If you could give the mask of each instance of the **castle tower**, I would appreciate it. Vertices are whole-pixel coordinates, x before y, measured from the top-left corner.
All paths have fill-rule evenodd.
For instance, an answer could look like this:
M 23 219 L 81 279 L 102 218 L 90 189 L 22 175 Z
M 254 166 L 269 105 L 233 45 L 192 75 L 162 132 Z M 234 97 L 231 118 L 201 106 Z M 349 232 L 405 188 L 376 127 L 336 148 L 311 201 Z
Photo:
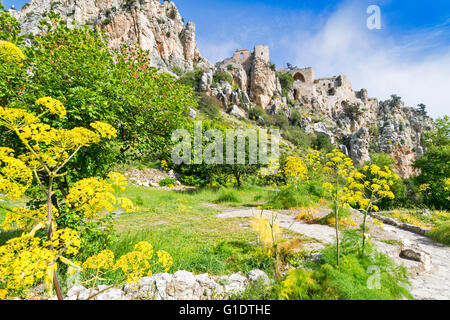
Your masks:
M 264 60 L 265 62 L 269 62 L 270 60 L 270 54 L 269 47 L 266 45 L 256 45 L 254 48 L 254 57 L 257 58 Z

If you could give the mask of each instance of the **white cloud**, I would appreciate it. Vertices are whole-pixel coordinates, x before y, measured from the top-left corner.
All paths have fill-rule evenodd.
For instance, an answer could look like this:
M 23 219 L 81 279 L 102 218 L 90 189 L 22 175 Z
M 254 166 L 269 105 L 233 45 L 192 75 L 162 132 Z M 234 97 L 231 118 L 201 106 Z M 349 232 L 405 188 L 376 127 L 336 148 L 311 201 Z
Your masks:
M 450 92 L 450 46 L 440 43 L 441 37 L 448 33 L 448 25 L 443 25 L 429 30 L 425 30 L 401 37 L 387 36 L 385 31 L 370 30 L 366 28 L 365 19 L 365 9 L 351 5 L 347 5 L 340 8 L 330 16 L 324 24 L 314 33 L 299 31 L 291 37 L 290 41 L 283 40 L 294 63 L 300 66 L 312 66 L 316 71 L 316 77 L 322 77 L 343 74 L 347 75 L 355 89 L 364 88 L 368 89 L 370 96 L 386 100 L 392 93 L 401 96 L 407 105 L 412 106 L 422 103 L 427 104 L 429 114 L 434 117 L 449 114 L 450 105 L 448 96 Z

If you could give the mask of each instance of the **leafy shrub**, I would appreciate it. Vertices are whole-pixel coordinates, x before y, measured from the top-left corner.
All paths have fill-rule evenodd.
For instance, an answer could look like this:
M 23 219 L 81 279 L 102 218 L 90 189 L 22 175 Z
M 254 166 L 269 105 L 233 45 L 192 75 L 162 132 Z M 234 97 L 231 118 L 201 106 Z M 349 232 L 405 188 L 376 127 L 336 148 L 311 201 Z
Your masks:
M 277 73 L 278 78 L 279 78 L 282 89 L 282 96 L 285 97 L 289 91 L 291 91 L 293 87 L 294 78 L 293 77 L 290 73 Z
M 31 106 L 33 113 L 38 111 L 34 103 L 39 97 L 51 96 L 62 101 L 67 109 L 67 115 L 62 119 L 46 114 L 43 119 L 56 128 L 88 127 L 90 123 L 99 120 L 115 126 L 118 131 L 117 139 L 106 144 L 93 146 L 78 153 L 70 163 L 68 181 L 91 176 L 105 176 L 111 164 L 125 159 L 131 152 L 126 151 L 136 150 L 134 157 L 165 150 L 171 142 L 171 134 L 173 130 L 184 126 L 186 121 L 184 115 L 189 107 L 196 106 L 196 101 L 192 97 L 192 89 L 179 85 L 174 77 L 166 73 L 160 73 L 157 68 L 149 67 L 149 56 L 136 46 L 124 47 L 116 51 L 109 50 L 105 35 L 88 27 L 70 28 L 56 16 L 51 16 L 52 23 L 41 22 L 41 32 L 34 37 L 33 46 L 25 48 L 26 61 L 21 73 L 14 74 L 14 81 L 8 81 L 3 88 L 4 77 L 0 75 L 0 102 L 3 106 L 20 107 L 26 104 Z M 0 145 L 12 142 L 11 135 L 0 129 Z M 16 139 L 13 148 L 21 148 L 20 140 Z M 33 71 L 30 76 L 26 71 L 32 66 Z M 5 64 L 0 62 L 0 74 Z M 160 108 L 163 101 L 165 108 Z M 0 26 L 4 22 L 0 18 Z
M 228 84 L 233 84 L 233 78 L 228 72 L 219 70 L 215 72 L 213 76 L 213 84 L 218 84 L 223 81 L 226 82 L 230 83 Z
M 218 198 L 217 198 L 216 202 L 228 202 L 239 203 L 240 201 L 240 199 L 236 191 L 232 189 L 222 189 L 219 194 Z
M 287 209 L 303 207 L 309 207 L 312 202 L 319 200 L 320 195 L 313 194 L 320 190 L 314 186 L 310 187 L 310 183 L 304 183 L 297 186 L 289 185 L 281 188 L 281 190 L 273 193 L 272 197 L 270 198 L 267 206 L 274 209 Z M 310 193 L 311 189 L 314 193 Z
M 328 151 L 332 150 L 335 148 L 334 147 L 327 135 L 322 133 L 318 133 L 316 136 L 316 138 L 313 142 L 313 147 L 319 150 Z
M 172 66 L 172 72 L 176 74 L 176 75 L 180 77 L 181 76 L 182 76 L 184 72 L 182 68 L 178 66 L 174 66 L 173 68 Z
M 198 109 L 202 112 L 206 113 L 211 119 L 215 119 L 219 117 L 220 115 L 220 110 L 222 105 L 221 101 L 214 97 L 212 97 L 203 92 L 202 92 L 197 95 L 198 107 Z
M 189 71 L 183 74 L 178 80 L 179 83 L 186 86 L 193 88 L 195 90 L 197 90 L 204 72 L 200 69 L 198 68 L 192 71 Z
M 360 256 L 360 234 L 354 230 L 344 233 L 341 245 L 342 253 L 340 266 L 336 266 L 336 249 L 332 247 L 324 250 L 323 255 L 324 264 L 310 263 L 309 267 L 313 270 L 298 269 L 290 271 L 288 275 L 277 290 L 279 299 L 298 300 L 311 300 L 315 299 L 338 300 L 395 300 L 405 298 L 413 299 L 405 286 L 409 284 L 405 267 L 397 267 L 392 259 L 370 247 L 367 255 Z
M 282 136 L 287 140 L 294 144 L 294 145 L 298 147 L 302 147 L 306 148 L 311 146 L 317 137 L 313 134 L 308 134 L 301 128 L 297 126 L 290 126 L 282 132 Z
M 350 119 L 352 120 L 356 120 L 360 117 L 362 116 L 363 112 L 362 112 L 357 104 L 351 104 L 347 102 L 348 103 L 345 103 L 343 110 L 345 115 Z
M 172 187 L 176 185 L 177 184 L 175 179 L 171 178 L 166 178 L 162 180 L 159 183 L 160 186 L 165 187 Z

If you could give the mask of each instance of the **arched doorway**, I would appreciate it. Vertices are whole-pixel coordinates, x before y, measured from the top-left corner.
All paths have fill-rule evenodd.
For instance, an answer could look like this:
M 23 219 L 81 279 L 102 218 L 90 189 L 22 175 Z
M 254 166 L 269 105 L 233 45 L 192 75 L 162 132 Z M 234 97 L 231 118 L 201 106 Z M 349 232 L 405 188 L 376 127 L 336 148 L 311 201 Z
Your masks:
M 294 74 L 294 81 L 297 81 L 306 82 L 305 78 L 302 73 L 298 72 Z

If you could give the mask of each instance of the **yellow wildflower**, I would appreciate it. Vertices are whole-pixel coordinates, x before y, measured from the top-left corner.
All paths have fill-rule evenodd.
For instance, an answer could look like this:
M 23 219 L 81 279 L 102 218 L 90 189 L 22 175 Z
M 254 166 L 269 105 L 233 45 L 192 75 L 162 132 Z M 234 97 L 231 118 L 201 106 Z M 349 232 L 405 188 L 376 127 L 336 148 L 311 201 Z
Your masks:
M 17 64 L 21 66 L 23 62 L 26 58 L 21 49 L 12 43 L 7 41 L 0 40 L 0 59 L 9 62 Z
M 99 135 L 103 138 L 111 139 L 117 137 L 117 132 L 115 128 L 109 124 L 103 122 L 97 121 L 98 122 L 91 123 L 90 126 L 97 131 Z
M 37 105 L 43 106 L 44 107 L 52 114 L 59 116 L 59 118 L 63 118 L 66 114 L 66 110 L 64 106 L 59 100 L 49 97 L 44 97 L 39 99 L 34 103 Z

